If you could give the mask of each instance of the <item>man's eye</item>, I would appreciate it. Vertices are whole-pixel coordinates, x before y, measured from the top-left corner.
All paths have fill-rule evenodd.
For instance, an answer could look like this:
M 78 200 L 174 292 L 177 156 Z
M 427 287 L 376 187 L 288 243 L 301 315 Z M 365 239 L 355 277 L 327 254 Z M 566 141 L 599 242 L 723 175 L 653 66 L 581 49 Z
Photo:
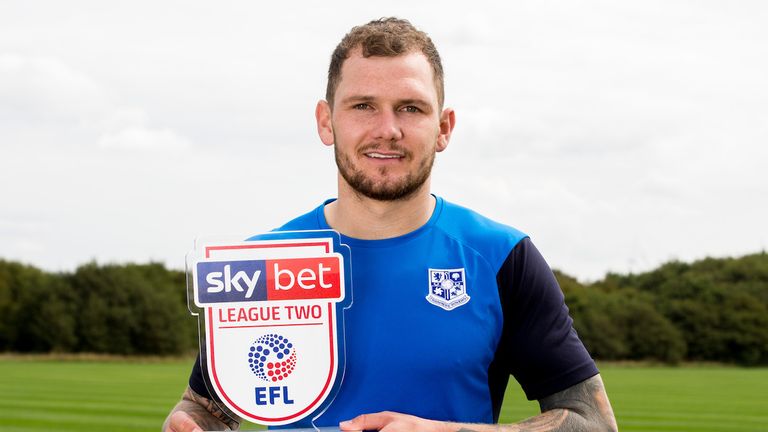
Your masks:
M 353 106 L 353 109 L 360 110 L 365 110 L 370 108 L 371 107 L 367 104 L 365 103 L 361 103 Z
M 414 106 L 406 106 L 401 109 L 401 110 L 405 112 L 412 113 L 417 113 L 422 111 L 418 108 Z

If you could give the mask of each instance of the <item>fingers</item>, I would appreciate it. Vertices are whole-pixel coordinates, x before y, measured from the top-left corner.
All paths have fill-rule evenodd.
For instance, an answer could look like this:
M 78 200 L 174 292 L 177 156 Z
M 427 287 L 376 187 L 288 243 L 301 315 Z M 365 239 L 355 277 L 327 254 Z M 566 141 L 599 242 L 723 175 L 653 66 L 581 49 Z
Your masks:
M 186 412 L 180 411 L 175 411 L 170 417 L 170 421 L 167 428 L 165 432 L 203 432 L 201 428 L 197 424 Z
M 344 431 L 381 430 L 393 421 L 393 413 L 387 412 L 379 412 L 381 413 L 364 414 L 360 415 L 349 421 L 344 421 L 339 424 L 339 428 Z

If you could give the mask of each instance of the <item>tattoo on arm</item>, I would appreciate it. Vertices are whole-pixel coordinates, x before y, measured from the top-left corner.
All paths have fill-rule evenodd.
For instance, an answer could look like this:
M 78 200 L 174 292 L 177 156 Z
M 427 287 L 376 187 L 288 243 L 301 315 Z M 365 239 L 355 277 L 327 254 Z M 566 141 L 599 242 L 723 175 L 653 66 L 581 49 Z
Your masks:
M 512 430 L 518 432 L 532 432 L 555 431 L 585 431 L 592 430 L 577 421 L 575 417 L 571 416 L 571 413 L 563 409 L 558 409 L 545 412 L 540 415 L 516 424 Z
M 556 431 L 564 432 L 597 431 L 617 431 L 615 419 L 600 376 L 597 375 L 567 389 L 544 398 L 539 401 L 542 414 L 514 424 L 506 425 L 462 425 L 457 432 L 533 432 Z
M 602 391 L 602 383 L 597 376 L 595 376 L 562 391 L 551 395 L 540 400 L 540 405 L 542 412 L 560 408 L 567 408 L 582 415 L 587 414 L 590 410 L 595 408 L 592 402 L 596 399 L 596 395 Z
M 191 388 L 187 387 L 182 397 L 183 401 L 191 402 L 194 404 L 185 404 L 185 410 L 195 421 L 199 426 L 205 430 L 215 430 L 225 426 L 232 430 L 239 430 L 239 424 L 238 417 L 227 408 L 219 404 L 194 392 Z
M 533 418 L 520 424 L 522 430 L 529 431 L 593 431 L 602 430 L 613 431 L 617 430 L 615 419 L 602 382 L 600 375 L 596 375 L 582 382 L 540 400 L 542 415 Z

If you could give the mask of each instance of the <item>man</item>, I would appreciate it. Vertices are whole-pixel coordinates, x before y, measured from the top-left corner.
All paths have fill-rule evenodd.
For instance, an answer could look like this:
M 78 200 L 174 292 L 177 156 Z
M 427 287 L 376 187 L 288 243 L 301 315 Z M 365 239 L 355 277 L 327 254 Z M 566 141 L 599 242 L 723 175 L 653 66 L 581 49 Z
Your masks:
M 326 100 L 317 103 L 316 120 L 321 142 L 334 148 L 338 172 L 338 197 L 285 225 L 281 230 L 336 229 L 352 250 L 355 302 L 346 315 L 347 367 L 340 391 L 333 403 L 314 423 L 318 426 L 339 425 L 342 430 L 422 431 L 571 430 L 576 431 L 617 430 L 613 414 L 596 367 L 573 330 L 562 295 L 551 271 L 526 235 L 430 194 L 430 176 L 435 154 L 447 148 L 455 122 L 455 111 L 444 107 L 443 72 L 439 56 L 430 39 L 405 21 L 389 18 L 352 29 L 335 50 L 330 65 Z M 199 358 L 182 401 L 173 410 L 163 430 L 180 432 L 238 427 L 237 419 L 213 402 L 203 381 L 204 367 Z M 513 374 L 531 399 L 538 399 L 543 414 L 515 425 L 495 426 L 509 375 Z M 445 288 L 456 297 L 442 295 Z

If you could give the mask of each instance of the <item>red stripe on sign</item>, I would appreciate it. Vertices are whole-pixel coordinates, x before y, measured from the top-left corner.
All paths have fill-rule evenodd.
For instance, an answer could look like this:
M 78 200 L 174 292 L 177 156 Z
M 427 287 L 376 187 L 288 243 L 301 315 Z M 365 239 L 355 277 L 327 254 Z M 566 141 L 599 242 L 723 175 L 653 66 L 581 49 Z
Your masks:
M 263 244 L 243 245 L 221 246 L 209 246 L 205 248 L 205 257 L 210 258 L 211 251 L 226 250 L 251 249 L 274 248 L 299 247 L 305 247 L 320 246 L 324 247 L 326 253 L 330 253 L 329 247 L 328 243 L 322 242 L 307 242 L 303 243 L 285 243 Z
M 305 326 L 309 326 L 324 325 L 320 322 L 318 323 L 312 323 L 290 324 L 276 324 L 254 325 L 250 325 L 228 326 L 219 326 L 218 329 L 230 329 L 253 328 L 259 328 L 286 327 Z
M 342 297 L 341 276 L 341 258 L 337 256 L 315 258 L 300 258 L 273 260 L 266 260 L 267 284 L 267 300 L 331 299 L 338 299 Z

